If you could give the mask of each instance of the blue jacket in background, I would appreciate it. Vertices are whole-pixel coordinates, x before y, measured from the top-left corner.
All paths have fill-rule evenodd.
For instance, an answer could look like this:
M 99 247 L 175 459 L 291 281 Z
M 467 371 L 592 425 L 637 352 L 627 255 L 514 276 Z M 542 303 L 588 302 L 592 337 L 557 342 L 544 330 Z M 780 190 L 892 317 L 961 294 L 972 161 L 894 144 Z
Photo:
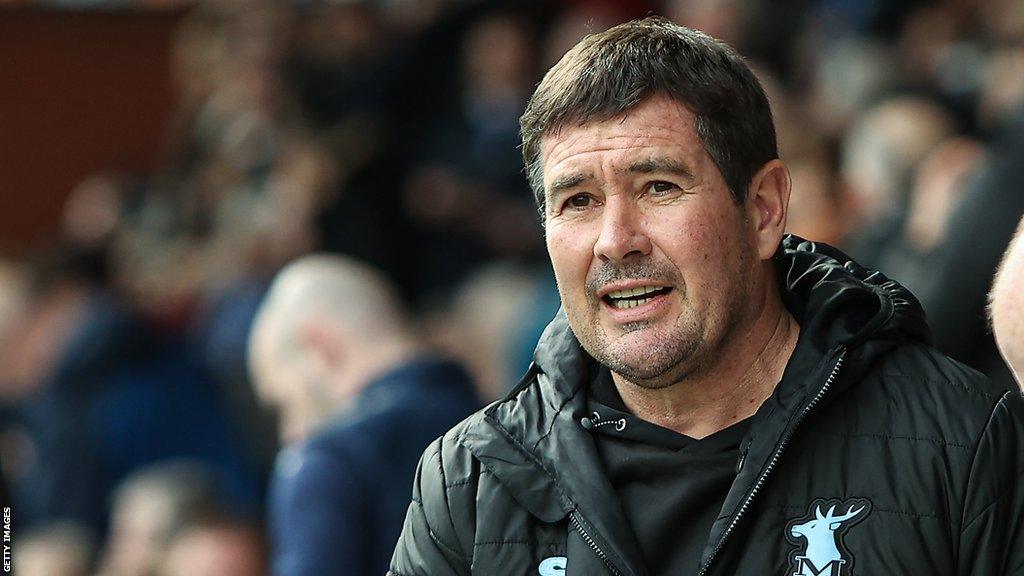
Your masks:
M 385 573 L 408 507 L 417 461 L 428 444 L 481 406 L 467 373 L 450 361 L 433 358 L 421 358 L 397 367 L 367 386 L 354 405 L 305 442 L 279 453 L 271 483 L 269 513 L 273 576 L 309 576 L 333 574 L 380 576 Z

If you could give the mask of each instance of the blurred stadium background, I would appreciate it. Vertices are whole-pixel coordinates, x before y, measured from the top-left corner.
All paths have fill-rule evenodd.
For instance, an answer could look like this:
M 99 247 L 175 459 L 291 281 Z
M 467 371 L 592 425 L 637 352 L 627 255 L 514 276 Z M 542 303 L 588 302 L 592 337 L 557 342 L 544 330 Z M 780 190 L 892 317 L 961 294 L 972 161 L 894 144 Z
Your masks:
M 15 514 L 17 571 L 24 576 L 247 575 L 264 573 L 267 544 L 262 523 L 267 477 L 279 445 L 272 415 L 255 398 L 246 366 L 249 325 L 271 278 L 285 264 L 314 250 L 352 255 L 385 271 L 414 309 L 431 341 L 469 367 L 484 400 L 499 397 L 527 366 L 537 335 L 558 306 L 537 215 L 519 163 L 517 118 L 542 73 L 583 35 L 635 17 L 657 13 L 725 40 L 749 58 L 772 99 L 782 155 L 795 176 L 789 230 L 802 236 L 831 243 L 910 287 L 924 303 L 940 349 L 997 379 L 1010 382 L 985 323 L 985 295 L 997 262 L 1024 210 L 1024 0 L 737 0 L 513 1 L 430 0 L 6 1 L 0 3 L 0 456 Z

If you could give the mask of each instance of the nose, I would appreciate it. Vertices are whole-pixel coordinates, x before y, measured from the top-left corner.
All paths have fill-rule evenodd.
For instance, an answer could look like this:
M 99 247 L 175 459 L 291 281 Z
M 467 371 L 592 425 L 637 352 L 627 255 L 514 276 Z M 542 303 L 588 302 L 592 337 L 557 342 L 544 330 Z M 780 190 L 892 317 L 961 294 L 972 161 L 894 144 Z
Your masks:
M 594 255 L 604 261 L 621 261 L 633 256 L 649 255 L 653 246 L 646 230 L 646 224 L 644 216 L 637 207 L 628 200 L 617 196 L 609 198 L 602 212 L 600 234 L 594 246 Z

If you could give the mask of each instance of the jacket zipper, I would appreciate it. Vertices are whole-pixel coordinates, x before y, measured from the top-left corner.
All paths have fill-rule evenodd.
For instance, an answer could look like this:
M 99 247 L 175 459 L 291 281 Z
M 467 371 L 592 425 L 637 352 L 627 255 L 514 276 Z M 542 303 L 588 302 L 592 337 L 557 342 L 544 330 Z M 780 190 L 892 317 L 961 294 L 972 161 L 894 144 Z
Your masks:
M 825 396 L 833 384 L 845 359 L 846 349 L 842 347 L 838 358 L 828 378 L 813 398 L 801 412 L 790 431 L 782 440 L 772 456 L 766 468 L 760 475 L 716 545 L 708 559 L 699 572 L 697 576 L 706 576 L 709 572 L 711 566 L 723 547 L 726 541 L 750 506 L 753 500 L 758 494 L 778 462 L 783 451 L 797 428 L 807 416 Z
M 584 540 L 592 549 L 596 554 L 605 564 L 614 576 L 623 576 L 623 575 L 600 548 L 584 528 L 579 518 L 579 514 L 576 510 L 570 514 L 570 520 L 574 527 Z

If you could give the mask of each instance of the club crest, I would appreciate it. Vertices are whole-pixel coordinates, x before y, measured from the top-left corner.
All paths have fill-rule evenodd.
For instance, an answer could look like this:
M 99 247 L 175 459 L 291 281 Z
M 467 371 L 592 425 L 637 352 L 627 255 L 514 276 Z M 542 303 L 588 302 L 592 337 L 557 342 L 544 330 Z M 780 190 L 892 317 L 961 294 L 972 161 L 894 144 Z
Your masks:
M 566 574 L 567 558 L 563 556 L 557 556 L 553 557 L 549 557 L 542 561 L 538 567 L 538 572 L 539 576 L 563 576 Z
M 793 569 L 792 576 L 852 576 L 855 557 L 845 544 L 844 539 L 849 530 L 861 522 L 871 513 L 872 503 L 864 498 L 852 498 L 847 500 L 831 499 L 817 499 L 810 506 L 808 512 L 805 516 L 791 520 L 785 528 L 785 538 L 797 548 L 790 556 Z

